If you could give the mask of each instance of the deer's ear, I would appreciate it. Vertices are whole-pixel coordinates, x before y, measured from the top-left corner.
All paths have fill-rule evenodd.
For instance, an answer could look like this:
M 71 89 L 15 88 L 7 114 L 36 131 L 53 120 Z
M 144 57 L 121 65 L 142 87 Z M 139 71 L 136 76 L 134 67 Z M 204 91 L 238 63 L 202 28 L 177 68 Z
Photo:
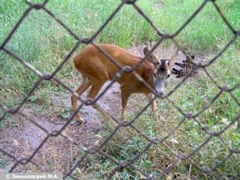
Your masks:
M 169 61 L 170 65 L 170 69 L 171 68 L 173 67 L 178 55 L 179 48 L 176 48 L 172 54 L 170 58 L 170 63 Z
M 144 47 L 143 51 L 144 53 L 145 56 L 149 51 L 147 47 Z
M 149 57 L 145 58 L 151 63 L 155 65 L 158 61 L 157 57 L 153 54 L 151 54 L 147 56 Z M 147 47 L 146 46 L 143 50 L 145 57 L 149 52 L 149 51 Z

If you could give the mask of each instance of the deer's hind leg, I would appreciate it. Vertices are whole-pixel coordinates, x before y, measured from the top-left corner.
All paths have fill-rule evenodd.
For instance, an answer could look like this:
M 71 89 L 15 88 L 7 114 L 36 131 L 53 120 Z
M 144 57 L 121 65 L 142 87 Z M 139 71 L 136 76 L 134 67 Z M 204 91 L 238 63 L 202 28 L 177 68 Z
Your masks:
M 124 116 L 125 108 L 126 108 L 129 97 L 131 95 L 131 91 L 129 91 L 128 87 L 123 85 L 122 87 L 121 85 L 121 97 L 122 105 L 121 120 L 125 119 L 124 118 Z
M 80 86 L 79 86 L 75 92 L 80 96 L 91 86 L 91 82 L 85 77 L 83 77 L 83 81 Z M 78 98 L 74 95 L 72 94 L 71 97 L 71 101 L 74 113 L 76 110 L 77 112 L 78 106 L 77 107 Z M 75 116 L 75 120 L 80 123 L 84 122 L 83 121 L 83 119 L 81 118 L 79 113 L 78 112 Z
M 87 97 L 88 98 L 92 100 L 94 100 L 98 93 L 102 87 L 104 85 L 105 81 L 101 81 L 99 80 L 97 81 L 95 82 L 97 83 L 92 83 L 92 85 L 89 93 Z M 106 113 L 98 104 L 96 101 L 93 105 L 92 105 L 94 109 L 95 109 L 103 115 L 103 117 L 108 117 L 106 118 L 110 119 L 112 118 L 108 115 Z

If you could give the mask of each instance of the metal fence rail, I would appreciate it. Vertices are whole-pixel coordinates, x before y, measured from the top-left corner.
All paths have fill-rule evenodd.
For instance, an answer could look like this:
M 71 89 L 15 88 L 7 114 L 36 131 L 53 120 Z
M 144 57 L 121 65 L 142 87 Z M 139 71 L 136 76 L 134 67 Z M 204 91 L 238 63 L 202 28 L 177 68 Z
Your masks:
M 40 85 L 42 81 L 49 80 L 55 81 L 70 92 L 68 93 L 70 94 L 75 92 L 61 81 L 55 77 L 56 73 L 62 68 L 76 49 L 82 44 L 92 44 L 98 48 L 96 44 L 94 44 L 94 40 L 108 23 L 111 21 L 123 6 L 131 6 L 149 23 L 159 36 L 159 39 L 153 47 L 151 51 L 152 53 L 164 39 L 171 39 L 178 47 L 178 43 L 175 38 L 196 16 L 206 5 L 208 3 L 212 3 L 223 20 L 232 33 L 232 37 L 215 57 L 214 57 L 206 64 L 197 64 L 196 68 L 201 68 L 218 88 L 219 92 L 215 96 L 201 111 L 196 114 L 192 114 L 185 112 L 168 97 L 183 84 L 189 77 L 187 76 L 171 91 L 164 97 L 167 101 L 181 113 L 183 118 L 179 122 L 177 126 L 173 129 L 162 139 L 151 139 L 137 128 L 133 123 L 150 104 L 149 102 L 146 107 L 130 121 L 118 121 L 113 117 L 117 125 L 111 134 L 100 145 L 92 147 L 88 149 L 84 149 L 84 154 L 76 159 L 75 165 L 71 167 L 68 172 L 64 172 L 64 178 L 77 179 L 73 172 L 84 162 L 89 154 L 94 154 L 98 153 L 114 162 L 117 166 L 111 171 L 106 179 L 111 179 L 121 169 L 129 167 L 142 174 L 145 179 L 160 179 L 171 170 L 175 167 L 177 163 L 183 160 L 188 160 L 192 165 L 198 169 L 200 173 L 192 178 L 196 179 L 200 178 L 202 174 L 211 174 L 214 178 L 219 179 L 224 177 L 218 177 L 215 171 L 217 168 L 223 164 L 233 155 L 239 154 L 240 152 L 239 148 L 232 148 L 219 136 L 230 127 L 239 121 L 240 113 L 227 125 L 220 132 L 210 132 L 199 124 L 199 125 L 209 136 L 200 146 L 189 154 L 179 154 L 169 148 L 169 149 L 175 156 L 175 161 L 163 170 L 161 174 L 156 176 L 145 172 L 145 171 L 139 168 L 133 163 L 141 157 L 143 153 L 147 152 L 152 145 L 167 146 L 164 142 L 170 136 L 189 118 L 195 119 L 212 105 L 223 92 L 228 93 L 238 106 L 240 108 L 240 102 L 232 92 L 240 87 L 240 81 L 233 88 L 229 88 L 225 86 L 220 86 L 208 72 L 207 67 L 211 66 L 228 48 L 240 35 L 240 30 L 235 30 L 227 20 L 214 0 L 205 0 L 201 5 L 183 25 L 174 34 L 166 34 L 158 30 L 154 24 L 135 2 L 137 0 L 122 0 L 117 8 L 94 34 L 92 37 L 79 37 L 50 11 L 46 6 L 49 0 L 45 0 L 43 4 L 34 4 L 26 0 L 24 1 L 30 6 L 28 7 L 0 47 L 0 50 L 8 54 L 20 62 L 27 68 L 39 76 L 39 79 L 18 106 L 9 109 L 4 104 L 0 104 L 0 106 L 4 113 L 0 116 L 0 121 L 3 121 L 8 114 L 18 114 L 26 118 L 39 128 L 48 134 L 46 138 L 42 142 L 29 157 L 22 159 L 16 158 L 14 154 L 8 152 L 7 149 L 0 148 L 0 152 L 2 153 L 14 162 L 13 166 L 11 167 L 10 172 L 14 172 L 14 171 L 18 165 L 25 165 L 30 162 L 38 166 L 32 159 L 50 138 L 54 137 L 61 136 L 77 146 L 79 145 L 67 137 L 66 137 L 63 131 L 73 120 L 76 113 L 75 111 L 60 130 L 49 133 L 48 130 L 36 123 L 33 118 L 30 117 L 25 113 L 20 110 L 39 85 Z M 69 32 L 77 41 L 76 45 L 72 48 L 53 73 L 49 74 L 44 74 L 40 72 L 29 63 L 7 48 L 6 45 L 10 40 L 21 24 L 31 11 L 40 9 L 52 17 L 55 21 Z M 102 147 L 108 143 L 110 139 L 114 136 L 121 127 L 127 127 L 127 126 L 132 128 L 149 143 L 129 161 L 119 161 L 107 153 L 102 150 Z M 229 151 L 229 154 L 213 168 L 199 166 L 191 157 L 211 140 L 214 137 L 219 138 Z M 108 88 L 105 89 L 99 97 L 92 101 L 82 102 L 78 109 L 79 111 L 84 104 L 93 104 L 106 92 Z M 119 71 L 119 75 L 125 72 L 130 72 L 134 73 L 138 63 L 135 68 L 124 67 Z M 240 174 L 238 174 L 234 177 L 230 179 L 236 179 L 240 178 Z M 113 83 L 116 81 L 117 77 L 111 82 Z M 115 60 L 110 57 L 110 60 L 114 61 Z M 154 98 L 158 98 L 157 93 Z M 143 58 L 140 63 L 144 61 Z M 145 82 L 143 83 L 149 87 Z M 195 120 L 197 124 L 199 122 Z

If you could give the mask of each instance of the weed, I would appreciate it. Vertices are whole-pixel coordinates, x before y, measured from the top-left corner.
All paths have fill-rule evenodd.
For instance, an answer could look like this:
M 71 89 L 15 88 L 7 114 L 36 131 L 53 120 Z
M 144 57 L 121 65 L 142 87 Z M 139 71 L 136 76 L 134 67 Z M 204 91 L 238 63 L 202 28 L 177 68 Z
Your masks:
M 230 149 L 240 147 L 239 141 L 240 137 L 237 125 L 234 124 L 226 128 L 239 113 L 240 90 L 238 85 L 240 70 L 238 61 L 240 42 L 239 37 L 214 63 L 204 69 L 200 69 L 201 75 L 192 80 L 188 79 L 170 95 L 169 99 L 179 107 L 181 111 L 176 108 L 166 99 L 157 100 L 159 115 L 159 122 L 153 122 L 151 112 L 144 112 L 133 124 L 150 139 L 166 139 L 164 143 L 153 145 L 132 164 L 149 174 L 159 175 L 176 159 L 178 154 L 189 154 L 193 153 L 190 159 L 180 161 L 171 171 L 166 174 L 166 178 L 190 179 L 201 172 L 200 168 L 205 167 L 213 168 L 224 160 L 230 153 Z M 43 74 L 49 74 L 53 73 L 76 43 L 75 39 L 60 25 L 52 18 L 42 10 L 32 10 L 24 20 L 5 47 L 30 64 Z M 234 35 L 217 12 L 210 0 L 196 17 L 177 35 L 176 39 L 179 43 L 197 54 L 205 54 L 206 59 L 211 60 L 220 51 Z M 95 1 L 74 0 L 70 1 L 60 0 L 56 1 L 49 1 L 46 6 L 54 15 L 62 21 L 79 37 L 92 37 L 96 31 L 108 18 L 121 2 L 117 1 L 105 1 L 101 0 Z M 107 43 L 119 45 L 124 48 L 128 48 L 135 44 L 141 44 L 147 42 L 155 42 L 160 39 L 159 35 L 152 29 L 150 24 L 130 5 L 125 5 L 110 22 L 97 36 L 94 40 L 95 43 Z M 0 51 L 0 102 L 10 108 L 14 107 L 19 104 L 38 80 L 38 76 L 4 51 Z M 140 1 L 135 2 L 162 33 L 175 33 L 199 7 L 202 1 L 184 0 L 166 0 Z M 129 162 L 149 144 L 148 140 L 131 127 L 121 127 L 113 137 L 102 149 L 118 162 Z M 63 119 L 68 118 L 71 111 L 69 106 L 65 104 L 64 108 L 59 109 L 52 107 L 50 96 L 61 95 L 67 91 L 61 85 L 53 81 L 43 81 L 29 98 L 24 107 L 31 107 L 34 115 L 41 116 L 45 113 L 59 113 Z M 43 152 L 34 157 L 43 165 L 54 171 L 68 171 L 73 165 L 74 154 L 78 149 L 70 144 L 67 150 L 72 152 L 65 157 L 66 165 L 59 155 L 66 153 L 65 139 L 59 138 L 58 142 L 52 139 L 45 146 L 47 153 Z M 81 179 L 105 179 L 117 165 L 114 161 L 100 154 L 88 155 L 88 159 L 75 170 L 74 174 Z M 2 44 L 16 23 L 29 6 L 22 1 L 11 0 L 0 2 L 0 44 Z M 217 0 L 216 2 L 231 25 L 236 31 L 240 25 L 239 17 L 240 2 L 235 0 Z M 224 176 L 231 178 L 239 174 L 239 156 L 235 152 L 228 160 L 217 167 L 215 172 L 220 177 Z M 67 61 L 55 76 L 71 88 L 75 88 L 74 83 L 78 80 L 71 61 Z M 141 179 L 143 175 L 130 166 L 119 170 L 115 175 L 113 179 Z M 141 96 L 133 96 L 132 109 L 127 112 L 126 119 L 131 121 L 146 103 Z M 104 124 L 104 129 L 99 132 L 100 140 L 96 141 L 97 145 L 111 134 L 116 127 L 111 124 Z M 8 115 L 0 123 L 0 128 L 18 126 L 12 122 L 12 116 Z M 220 135 L 212 137 L 205 146 L 199 148 L 210 136 L 213 131 Z M 199 113 L 198 117 L 183 119 L 184 115 L 182 112 L 195 115 Z M 172 46 L 172 40 L 167 40 L 159 46 L 167 47 Z M 182 80 L 177 80 L 169 86 L 169 93 Z M 0 154 L 0 167 L 5 165 L 6 161 Z M 212 179 L 213 175 L 203 174 L 201 179 Z M 225 85 L 228 89 L 235 88 L 230 94 L 226 91 L 221 91 Z M 170 136 L 169 133 L 181 123 L 180 127 Z M 30 166 L 28 170 L 36 171 L 36 167 Z M 62 149 L 54 147 L 62 143 Z M 30 2 L 41 3 L 44 1 L 38 0 Z M 5 112 L 0 108 L 0 117 Z M 217 100 L 213 101 L 219 92 L 220 94 Z M 78 51 L 84 47 L 80 46 Z

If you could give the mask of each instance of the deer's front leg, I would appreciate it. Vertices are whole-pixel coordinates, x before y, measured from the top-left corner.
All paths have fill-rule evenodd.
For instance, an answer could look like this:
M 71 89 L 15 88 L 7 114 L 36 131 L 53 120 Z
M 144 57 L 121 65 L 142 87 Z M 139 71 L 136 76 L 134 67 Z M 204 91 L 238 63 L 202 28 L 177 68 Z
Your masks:
M 158 121 L 158 115 L 156 101 L 155 99 L 151 104 L 151 106 L 154 116 L 154 120 L 157 121 Z M 146 96 L 149 102 L 151 102 L 154 97 L 154 94 L 150 93 L 148 94 L 146 94 Z

